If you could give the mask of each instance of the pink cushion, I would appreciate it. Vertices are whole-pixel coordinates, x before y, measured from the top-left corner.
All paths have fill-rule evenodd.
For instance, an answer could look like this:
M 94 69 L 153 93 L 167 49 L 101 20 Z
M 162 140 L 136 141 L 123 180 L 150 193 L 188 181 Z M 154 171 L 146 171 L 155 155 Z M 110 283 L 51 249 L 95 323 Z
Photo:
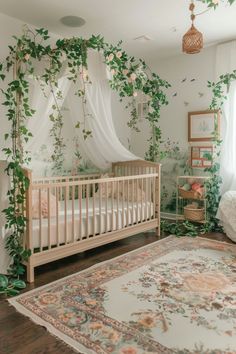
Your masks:
M 39 212 L 39 191 L 37 190 L 33 190 L 32 195 L 32 215 L 33 219 L 37 219 L 40 217 Z M 42 190 L 41 193 L 41 217 L 43 218 L 47 218 L 49 213 L 48 206 L 48 194 L 46 190 Z M 49 193 L 50 201 L 50 217 L 55 217 L 57 208 L 56 198 L 53 194 Z M 58 205 L 58 210 L 59 208 L 59 203 Z

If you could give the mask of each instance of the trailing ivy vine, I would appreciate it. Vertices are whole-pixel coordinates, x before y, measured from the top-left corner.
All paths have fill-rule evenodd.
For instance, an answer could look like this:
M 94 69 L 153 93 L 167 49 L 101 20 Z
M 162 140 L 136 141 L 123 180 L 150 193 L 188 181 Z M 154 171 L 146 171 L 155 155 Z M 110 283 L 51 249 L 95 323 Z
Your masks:
M 9 163 L 6 172 L 11 177 L 11 187 L 8 192 L 9 206 L 4 212 L 7 220 L 6 227 L 9 233 L 5 247 L 14 261 L 9 270 L 10 275 L 18 278 L 24 271 L 22 264 L 30 255 L 30 251 L 25 249 L 23 239 L 27 221 L 25 215 L 26 192 L 29 186 L 29 182 L 21 166 L 29 164 L 30 156 L 23 146 L 33 136 L 27 127 L 28 120 L 34 115 L 35 111 L 30 105 L 29 98 L 29 77 L 36 78 L 43 91 L 47 85 L 54 99 L 54 103 L 52 107 L 52 112 L 49 117 L 52 123 L 52 128 L 50 133 L 53 138 L 53 144 L 54 150 L 52 156 L 54 163 L 55 171 L 60 170 L 63 160 L 63 150 L 65 146 L 62 138 L 63 116 L 60 102 L 63 98 L 58 83 L 63 65 L 67 62 L 68 70 L 67 79 L 73 81 L 77 89 L 75 94 L 81 97 L 84 110 L 84 121 L 81 128 L 85 139 L 92 135 L 86 126 L 86 120 L 89 114 L 86 110 L 86 99 L 85 95 L 86 85 L 91 84 L 89 77 L 89 69 L 87 63 L 87 54 L 90 49 L 102 52 L 104 60 L 111 73 L 110 85 L 112 89 L 118 92 L 121 100 L 126 97 L 131 98 L 131 119 L 128 125 L 135 126 L 137 118 L 133 101 L 140 91 L 148 98 L 149 111 L 147 117 L 151 127 L 156 134 L 150 142 L 153 160 L 161 135 L 161 131 L 158 125 L 161 106 L 168 104 L 164 90 L 170 85 L 156 74 L 151 72 L 143 60 L 137 60 L 121 49 L 121 42 L 114 46 L 105 42 L 103 37 L 94 35 L 87 39 L 79 38 L 59 39 L 53 47 L 48 43 L 50 38 L 47 30 L 42 28 L 34 31 L 25 26 L 22 36 L 14 37 L 15 45 L 9 47 L 10 51 L 8 57 L 0 65 L 0 80 L 7 80 L 13 69 L 14 77 L 8 83 L 7 88 L 1 90 L 5 99 L 3 103 L 7 110 L 6 116 L 11 125 L 11 132 L 4 135 L 8 145 L 3 150 Z M 47 64 L 40 76 L 35 74 L 35 65 L 39 60 Z M 77 128 L 81 127 L 77 123 Z
M 220 163 L 219 163 L 222 141 L 218 132 L 217 121 L 217 117 L 215 117 L 215 133 L 213 137 L 213 144 L 214 154 L 212 155 L 206 156 L 211 163 L 211 166 L 204 169 L 210 178 L 205 182 L 206 196 L 205 196 L 207 203 L 206 202 L 207 222 L 203 225 L 199 226 L 195 224 L 187 222 L 181 223 L 171 223 L 164 222 L 162 225 L 164 231 L 176 234 L 176 235 L 180 236 L 180 234 L 190 236 L 196 236 L 200 233 L 204 233 L 212 231 L 223 231 L 216 216 L 221 197 L 220 194 L 220 188 L 222 181 L 222 179 L 219 173 L 220 169 Z M 236 81 L 236 70 L 233 70 L 232 73 L 227 73 L 220 76 L 218 82 L 212 82 L 208 81 L 208 88 L 210 88 L 212 92 L 212 99 L 210 109 L 221 112 L 223 106 L 232 83 Z M 190 224 L 192 225 L 190 229 Z
M 229 3 L 227 4 L 232 5 L 236 0 L 198 0 L 198 1 L 208 5 L 209 8 L 213 8 L 215 9 L 219 6 L 221 2 L 225 3 Z

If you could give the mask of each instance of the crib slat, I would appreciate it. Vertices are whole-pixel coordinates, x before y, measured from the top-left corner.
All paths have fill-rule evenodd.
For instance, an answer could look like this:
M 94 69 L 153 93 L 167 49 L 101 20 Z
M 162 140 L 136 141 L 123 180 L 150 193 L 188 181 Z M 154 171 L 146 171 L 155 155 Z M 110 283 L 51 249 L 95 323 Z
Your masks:
M 60 233 L 59 226 L 59 199 L 60 191 L 60 187 L 56 187 L 56 234 L 57 242 L 57 246 L 59 246 Z
M 105 200 L 106 198 L 105 203 L 105 229 L 107 233 L 108 231 L 108 184 L 109 182 L 106 183 L 105 196 Z
M 105 184 L 99 184 L 99 234 L 103 233 L 102 232 L 102 189 L 104 185 Z
M 119 184 L 121 184 L 117 181 L 116 183 L 117 187 L 117 207 L 116 222 L 116 230 L 120 229 L 119 228 L 119 196 L 120 198 L 119 193 L 120 193 L 119 188 L 120 190 Z
M 134 180 L 131 181 L 132 185 L 131 183 L 132 189 L 132 214 L 131 218 L 132 226 L 134 223 Z
M 47 188 L 47 196 L 48 212 L 48 248 L 51 249 L 51 236 L 50 232 L 51 230 L 51 207 L 50 188 Z
M 82 238 L 82 192 L 83 194 L 82 189 L 82 185 L 79 185 L 78 190 L 78 196 L 79 212 L 79 237 L 81 241 Z
M 143 219 L 143 186 L 144 188 L 143 178 L 141 178 L 141 214 L 140 219 L 142 220 L 140 220 L 142 223 Z
M 111 182 L 111 231 L 113 231 L 114 225 L 114 182 Z
M 136 224 L 138 224 L 139 220 L 139 208 L 138 193 L 139 185 L 139 181 L 137 178 L 136 183 Z
M 152 194 L 153 196 L 152 191 L 152 178 L 150 178 L 150 190 L 149 203 L 150 201 L 149 210 L 149 218 L 151 221 L 152 211 L 152 199 L 153 201 Z
M 72 237 L 74 242 L 76 241 L 75 224 L 75 214 L 74 216 L 75 212 L 75 187 L 73 184 L 71 187 L 71 195 L 72 211 Z
M 39 239 L 40 249 L 40 253 L 42 250 L 42 204 L 41 189 L 39 189 Z
M 124 180 L 122 180 L 122 228 L 124 228 L 124 200 L 125 196 L 124 185 Z
M 128 227 L 130 222 L 129 217 L 129 211 L 130 213 L 129 206 L 129 185 L 130 181 L 126 181 L 127 185 L 127 211 L 126 215 L 127 213 L 126 226 Z
M 89 189 L 90 187 L 87 183 L 86 188 L 86 238 L 90 237 L 89 236 Z
M 155 194 L 156 188 L 156 184 L 155 186 L 156 182 L 156 178 L 154 177 L 153 179 L 152 188 L 153 204 L 153 219 L 155 218 L 156 206 L 156 192 Z
M 145 219 L 147 222 L 148 214 L 148 179 L 146 176 L 145 181 Z
M 69 243 L 68 242 L 68 236 L 67 219 L 67 213 L 68 197 L 68 186 L 67 186 L 63 189 L 65 189 L 64 198 L 64 230 L 65 240 L 65 244 Z
M 96 222 L 95 207 L 96 198 L 95 189 L 95 184 L 92 185 L 93 190 L 92 188 L 93 202 L 93 238 L 95 235 L 96 226 Z

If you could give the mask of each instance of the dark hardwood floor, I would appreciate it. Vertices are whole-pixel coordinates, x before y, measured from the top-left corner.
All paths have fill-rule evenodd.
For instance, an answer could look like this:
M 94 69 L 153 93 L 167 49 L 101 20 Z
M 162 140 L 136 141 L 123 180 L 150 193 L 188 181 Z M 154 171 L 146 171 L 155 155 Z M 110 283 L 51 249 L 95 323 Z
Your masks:
M 6 299 L 0 299 L 0 354 L 58 354 L 62 353 L 69 354 L 75 353 L 75 351 L 48 333 L 44 327 L 36 325 L 26 317 L 20 314 L 12 307 L 8 303 Z M 153 242 L 157 240 L 155 233 L 146 233 L 133 236 L 129 238 L 76 255 L 36 268 L 36 279 L 34 284 L 28 285 L 26 291 L 35 288 L 66 276 L 80 271 L 93 265 L 120 255 L 138 248 Z M 225 235 L 218 233 L 213 233 L 203 236 L 205 237 L 231 243 L 231 241 Z

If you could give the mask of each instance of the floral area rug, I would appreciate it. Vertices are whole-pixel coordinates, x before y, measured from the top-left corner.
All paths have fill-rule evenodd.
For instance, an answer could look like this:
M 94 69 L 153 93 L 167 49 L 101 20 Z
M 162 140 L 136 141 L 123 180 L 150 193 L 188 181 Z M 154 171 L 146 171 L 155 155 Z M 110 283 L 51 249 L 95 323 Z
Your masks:
M 191 353 L 208 354 L 236 353 L 236 246 L 200 238 L 178 238 L 171 236 L 166 239 L 154 243 L 88 269 L 84 271 L 11 299 L 10 303 L 20 312 L 28 316 L 35 322 L 46 327 L 50 332 L 70 345 L 79 352 L 94 354 L 118 353 L 123 354 Z

